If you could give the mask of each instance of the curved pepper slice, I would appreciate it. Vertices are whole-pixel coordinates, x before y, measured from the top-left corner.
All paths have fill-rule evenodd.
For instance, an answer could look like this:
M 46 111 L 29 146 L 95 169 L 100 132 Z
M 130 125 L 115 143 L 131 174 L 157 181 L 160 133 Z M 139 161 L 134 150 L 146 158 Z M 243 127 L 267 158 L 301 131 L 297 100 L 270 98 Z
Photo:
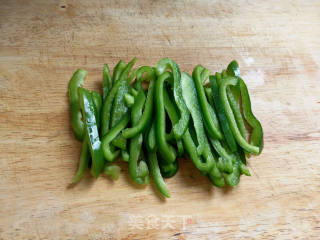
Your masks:
M 156 118 L 156 137 L 160 153 L 165 160 L 169 163 L 171 163 L 175 161 L 177 155 L 175 150 L 172 146 L 167 143 L 166 138 L 166 126 L 164 102 L 164 98 L 163 94 L 164 88 L 164 81 L 169 80 L 167 79 L 171 78 L 172 74 L 168 72 L 165 72 L 159 76 L 156 82 L 155 92 Z
M 246 136 L 246 130 L 244 121 L 242 117 L 241 111 L 238 103 L 239 101 L 240 92 L 239 89 L 239 84 L 236 84 L 238 85 L 232 87 L 232 89 L 230 88 L 231 86 L 227 88 L 227 94 L 229 102 L 235 118 L 237 125 L 242 136 L 243 137 L 245 138 Z M 223 69 L 222 76 L 222 80 L 228 76 L 226 71 L 224 70 Z
M 142 153 L 142 147 L 143 137 L 142 133 L 140 133 L 134 137 L 130 139 L 129 150 L 129 171 L 130 175 L 135 182 L 139 184 L 147 184 L 149 181 L 149 172 L 148 167 L 145 161 L 142 160 L 138 163 L 139 158 Z M 135 126 L 139 121 L 142 115 L 142 111 L 145 101 L 146 98 L 144 93 L 142 89 L 139 91 L 134 104 L 132 108 L 131 114 L 131 118 L 132 126 Z
M 116 64 L 116 65 L 113 72 L 113 76 L 112 81 L 114 85 L 118 80 L 119 80 L 121 75 L 123 71 L 126 66 L 126 63 L 121 60 Z
M 218 80 L 221 80 L 221 76 L 216 74 L 217 78 L 215 76 L 211 76 L 209 77 L 210 81 L 210 85 L 212 90 L 213 101 L 218 113 L 218 117 L 220 122 L 222 131 L 223 131 L 224 137 L 232 153 L 233 152 L 237 151 L 237 145 L 232 132 L 223 107 L 222 103 L 220 99 L 219 89 Z
M 245 118 L 247 122 L 252 128 L 252 130 L 250 138 L 250 143 L 255 146 L 259 146 L 259 155 L 263 149 L 263 130 L 261 124 L 257 118 L 256 118 L 252 112 L 250 98 L 247 87 L 243 80 L 239 77 L 239 84 L 241 96 L 241 104 L 243 111 L 244 118 Z
M 191 159 L 194 164 L 200 171 L 203 175 L 205 175 L 210 172 L 212 168 L 215 164 L 214 160 L 214 156 L 212 154 L 205 135 L 204 141 L 203 160 L 201 158 L 198 154 L 196 149 L 197 149 L 195 144 L 188 129 L 187 129 L 182 138 L 183 145 L 186 151 L 189 155 Z M 174 122 L 178 120 L 178 113 L 175 106 L 168 96 L 167 98 L 166 96 L 164 103 L 165 103 L 165 107 L 172 122 Z
M 181 77 L 182 93 L 185 102 L 188 109 L 191 114 L 191 115 L 196 133 L 197 137 L 198 143 L 197 149 L 198 155 L 201 155 L 204 149 L 205 141 L 206 137 L 201 114 L 197 97 L 197 93 L 194 82 L 190 75 L 186 74 L 188 73 L 183 72 Z
M 88 143 L 88 138 L 86 137 L 83 142 L 82 145 L 82 147 L 78 169 L 74 177 L 72 178 L 71 183 L 71 184 L 75 184 L 81 180 L 85 172 L 88 167 L 89 162 L 90 158 L 90 151 Z
M 104 64 L 103 69 L 102 85 L 103 87 L 103 99 L 104 101 L 108 94 L 108 93 L 112 87 L 112 79 L 110 74 L 110 70 L 109 69 L 108 64 Z
M 172 125 L 176 124 L 179 120 L 178 114 L 178 110 L 177 110 L 175 105 L 174 104 L 171 100 L 168 92 L 166 88 L 167 87 L 164 87 L 163 92 L 164 102 L 164 106 L 167 113 L 171 121 Z M 168 142 L 172 142 L 172 144 L 176 144 L 177 146 L 178 152 L 178 156 L 182 156 L 184 153 L 184 149 L 182 140 L 176 140 L 174 137 L 173 130 L 172 128 L 169 134 L 166 134 L 166 139 Z M 172 110 L 172 109 L 176 111 L 174 113 Z M 167 106 L 171 106 L 174 108 L 169 107 Z
M 111 141 L 115 138 L 116 138 L 119 133 L 125 128 L 130 120 L 130 114 L 128 113 L 126 113 L 121 121 L 107 132 L 108 133 L 104 135 L 102 139 L 102 149 L 106 160 L 111 162 L 114 161 L 119 154 L 121 152 L 118 150 L 114 151 L 112 150 Z
M 251 108 L 251 104 L 246 85 L 241 79 L 232 77 L 226 77 L 221 83 L 219 91 L 220 95 L 220 99 L 224 108 L 227 118 L 233 134 L 238 143 L 241 147 L 247 151 L 256 154 L 260 154 L 263 146 L 263 135 L 262 128 L 260 122 L 256 119 L 252 113 Z M 241 98 L 242 102 L 241 102 L 244 115 L 248 123 L 252 128 L 251 139 L 251 143 L 248 143 L 246 139 L 242 136 L 237 125 L 235 118 L 229 103 L 227 95 L 227 88 L 229 85 L 234 86 L 239 83 Z
M 146 142 L 147 147 L 148 159 L 150 169 L 152 177 L 156 186 L 159 191 L 163 196 L 168 198 L 170 197 L 170 193 L 164 180 L 161 174 L 156 151 L 156 146 L 155 127 L 155 123 L 153 123 L 147 135 L 146 139 L 147 143 Z
M 194 70 L 192 75 L 194 80 L 198 96 L 200 106 L 202 113 L 203 119 L 208 133 L 210 137 L 220 139 L 223 137 L 221 132 L 218 127 L 219 125 L 214 124 L 213 118 L 211 113 L 210 112 L 209 108 L 209 104 L 206 98 L 205 92 L 202 84 L 203 80 L 201 80 L 201 72 L 203 68 L 201 65 L 197 65 Z
M 86 134 L 88 137 L 88 142 L 90 149 L 92 159 L 91 174 L 96 178 L 98 177 L 103 167 L 104 163 L 103 154 L 98 130 L 97 121 L 95 114 L 95 107 L 93 99 L 91 93 L 87 90 L 79 87 L 80 101 L 86 129 Z
M 173 127 L 173 131 L 176 139 L 179 140 L 182 136 L 185 131 L 186 131 L 190 117 L 190 115 L 186 105 L 183 99 L 181 87 L 181 75 L 180 70 L 178 66 L 172 59 L 168 58 L 163 58 L 157 63 L 156 70 L 158 76 L 159 76 L 164 73 L 169 68 L 172 72 L 174 87 L 173 85 L 174 97 L 175 101 L 180 112 L 180 118 L 178 122 Z
M 113 82 L 113 86 L 105 100 L 103 104 L 101 118 L 101 132 L 103 137 L 109 130 L 111 126 L 111 107 L 112 109 L 114 99 L 117 93 L 119 88 L 121 85 L 121 81 L 125 81 L 128 79 L 128 75 L 130 71 L 136 60 L 136 58 L 135 58 L 131 60 L 123 71 L 119 80 Z M 114 71 L 114 80 L 116 80 L 115 75 L 116 71 Z
M 155 82 L 156 77 L 153 68 L 147 66 L 143 66 L 138 70 L 136 74 L 137 88 L 141 89 L 142 91 L 142 85 L 141 87 L 142 81 L 146 80 L 150 82 L 146 101 L 143 113 L 139 122 L 134 126 L 130 128 L 125 129 L 122 133 L 123 138 L 131 138 L 142 132 L 150 124 L 152 115 L 153 105 L 154 96 Z M 143 79 L 142 77 L 144 73 L 147 73 L 147 76 Z
M 83 86 L 84 81 L 87 74 L 87 71 L 80 69 L 78 69 L 73 75 L 70 80 L 69 83 L 69 89 L 68 87 L 70 105 L 71 111 L 71 122 L 73 130 L 77 139 L 79 140 L 83 140 L 84 136 L 84 124 L 82 120 L 82 115 L 79 100 L 78 88 Z

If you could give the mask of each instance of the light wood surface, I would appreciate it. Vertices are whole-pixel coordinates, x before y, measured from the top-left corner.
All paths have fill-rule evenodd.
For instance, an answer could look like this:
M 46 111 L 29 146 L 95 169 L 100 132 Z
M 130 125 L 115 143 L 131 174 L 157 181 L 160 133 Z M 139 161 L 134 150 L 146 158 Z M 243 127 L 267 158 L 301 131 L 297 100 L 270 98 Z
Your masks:
M 0 0 L 0 239 L 236 239 L 319 239 L 320 230 L 320 1 L 97 1 L 54 1 Z M 84 180 L 72 189 L 67 186 L 77 167 L 81 144 L 75 140 L 71 129 L 67 87 L 69 79 L 77 68 L 85 68 L 89 73 L 84 87 L 91 89 L 101 89 L 101 73 L 103 64 L 108 63 L 112 69 L 120 58 L 126 61 L 138 56 L 138 65 L 154 65 L 161 57 L 172 57 L 182 69 L 190 73 L 195 65 L 201 63 L 213 72 L 220 71 L 234 58 L 239 61 L 243 77 L 249 88 L 255 113 L 262 123 L 265 135 L 265 146 L 262 156 L 249 158 L 251 177 L 242 177 L 239 185 L 234 189 L 219 189 L 212 187 L 207 179 L 203 177 L 189 161 L 180 160 L 180 173 L 167 181 L 172 197 L 165 201 L 157 194 L 153 183 L 144 188 L 139 188 L 130 181 L 127 164 L 121 163 L 122 171 L 120 179 L 116 182 L 102 177 L 95 181 L 87 174 Z

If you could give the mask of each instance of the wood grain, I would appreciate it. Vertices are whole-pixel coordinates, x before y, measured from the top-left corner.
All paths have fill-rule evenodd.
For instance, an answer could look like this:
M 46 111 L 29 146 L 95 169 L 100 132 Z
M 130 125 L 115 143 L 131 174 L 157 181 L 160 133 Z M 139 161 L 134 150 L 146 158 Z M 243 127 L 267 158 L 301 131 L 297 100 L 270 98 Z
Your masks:
M 80 1 L 0 0 L 0 239 L 319 239 L 320 231 L 320 20 L 320 1 L 314 1 L 140 1 Z M 87 174 L 84 180 L 73 188 L 68 188 L 68 184 L 76 169 L 80 153 L 80 143 L 76 141 L 71 130 L 67 92 L 68 80 L 77 68 L 85 68 L 89 73 L 85 86 L 90 89 L 101 89 L 101 74 L 103 63 L 108 63 L 112 69 L 120 58 L 127 61 L 134 56 L 138 57 L 138 65 L 153 65 L 161 58 L 166 56 L 174 59 L 184 71 L 191 72 L 196 64 L 200 63 L 206 66 L 213 72 L 222 70 L 233 59 L 237 59 L 252 97 L 254 112 L 261 121 L 265 131 L 265 148 L 262 156 L 249 158 L 251 177 L 242 177 L 239 186 L 234 189 L 215 189 L 195 168 L 189 161 L 180 160 L 181 169 L 174 178 L 167 180 L 172 197 L 165 201 L 157 194 L 153 183 L 145 188 L 139 188 L 133 184 L 129 177 L 127 164 L 121 163 L 122 173 L 119 181 L 113 182 L 102 177 L 95 181 Z

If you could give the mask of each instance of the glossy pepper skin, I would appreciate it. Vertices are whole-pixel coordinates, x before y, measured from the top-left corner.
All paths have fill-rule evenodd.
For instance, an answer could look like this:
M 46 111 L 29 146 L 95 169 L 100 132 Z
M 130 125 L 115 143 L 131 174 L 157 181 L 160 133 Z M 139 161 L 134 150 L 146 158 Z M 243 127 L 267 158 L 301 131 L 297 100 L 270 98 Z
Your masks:
M 142 147 L 143 137 L 142 133 L 140 133 L 134 137 L 130 139 L 129 150 L 129 172 L 131 177 L 136 183 L 141 184 L 145 184 L 149 183 L 149 172 L 148 167 L 145 161 L 141 160 L 138 164 L 139 157 L 141 156 L 142 152 Z M 132 108 L 131 114 L 131 118 L 132 126 L 134 126 L 138 123 L 141 118 L 144 105 L 146 97 L 142 89 L 139 91 L 134 104 Z
M 258 154 L 261 153 L 263 146 L 263 133 L 262 128 L 260 122 L 256 119 L 252 113 L 251 108 L 251 104 L 246 85 L 240 78 L 228 77 L 221 82 L 219 91 L 220 95 L 220 99 L 224 108 L 230 127 L 235 138 L 240 146 L 245 150 L 254 154 Z M 232 110 L 227 96 L 227 88 L 229 85 L 234 86 L 236 85 L 239 84 L 241 95 L 241 102 L 244 116 L 248 123 L 252 128 L 251 138 L 251 142 L 249 144 L 247 141 L 242 135 L 238 127 Z
M 82 143 L 82 148 L 81 152 L 80 159 L 77 171 L 75 175 L 71 180 L 71 184 L 75 184 L 80 181 L 83 177 L 84 174 L 88 167 L 91 155 L 90 156 L 90 151 L 88 143 L 89 141 L 88 136 L 85 136 L 85 137 Z M 91 93 L 95 107 L 95 111 L 94 113 L 96 117 L 96 119 L 100 119 L 100 116 L 99 118 L 102 102 L 101 95 L 97 92 L 93 91 Z M 98 120 L 97 123 L 98 129 L 100 124 Z
M 221 132 L 218 127 L 220 125 L 216 125 L 213 120 L 212 115 L 210 112 L 209 105 L 208 101 L 207 101 L 202 82 L 201 75 L 203 68 L 201 65 L 197 65 L 194 70 L 192 76 L 194 80 L 196 88 L 199 101 L 200 107 L 205 125 L 208 133 L 210 137 L 220 139 L 223 137 Z
M 86 129 L 85 133 L 88 137 L 88 142 L 91 154 L 92 159 L 91 174 L 96 178 L 98 177 L 104 165 L 104 161 L 99 134 L 97 123 L 97 120 L 95 114 L 95 107 L 93 99 L 91 93 L 87 90 L 83 88 L 79 88 L 80 97 L 80 101 Z
M 181 139 L 181 138 L 183 134 L 186 130 L 189 122 L 190 116 L 190 114 L 185 103 L 183 99 L 181 87 L 181 75 L 180 70 L 178 66 L 172 59 L 168 58 L 163 58 L 157 63 L 156 70 L 158 77 L 162 74 L 168 69 L 172 70 L 173 85 L 174 99 L 178 108 L 180 112 L 180 118 L 178 122 L 178 123 L 173 126 L 173 130 L 175 137 L 177 140 Z
M 78 69 L 73 75 L 69 82 L 69 97 L 71 112 L 71 121 L 73 130 L 77 139 L 79 140 L 83 140 L 84 136 L 84 124 L 82 120 L 82 115 L 79 100 L 78 88 L 83 86 L 84 81 L 87 74 L 87 71 L 80 69 Z
M 143 66 L 137 71 L 136 75 L 137 89 L 138 87 L 139 91 L 142 90 L 142 81 L 148 81 L 149 83 L 148 91 L 143 113 L 138 123 L 130 128 L 125 129 L 122 133 L 123 137 L 126 138 L 131 138 L 135 136 L 143 131 L 147 128 L 151 121 L 153 109 L 154 94 L 156 77 L 155 73 L 153 68 L 147 66 Z M 146 73 L 146 75 L 143 79 L 143 73 Z
M 109 92 L 103 104 L 101 118 L 101 132 L 103 137 L 109 130 L 111 126 L 111 111 L 115 97 L 118 91 L 122 81 L 127 81 L 129 73 L 136 60 L 136 58 L 135 58 L 130 61 L 121 74 L 120 78 L 118 81 L 116 77 L 115 78 L 116 70 L 114 70 L 113 80 L 113 84 L 112 88 Z

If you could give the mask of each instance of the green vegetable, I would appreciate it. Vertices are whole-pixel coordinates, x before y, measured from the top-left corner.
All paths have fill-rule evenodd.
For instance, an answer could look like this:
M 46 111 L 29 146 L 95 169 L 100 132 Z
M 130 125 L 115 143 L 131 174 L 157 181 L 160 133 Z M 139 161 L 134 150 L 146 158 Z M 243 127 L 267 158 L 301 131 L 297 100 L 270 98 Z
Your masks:
M 104 168 L 103 173 L 104 175 L 109 176 L 114 180 L 118 180 L 120 174 L 121 168 L 119 166 L 115 165 L 111 165 L 110 163 L 106 163 Z
M 210 82 L 215 108 L 217 109 L 218 115 L 219 120 L 224 137 L 231 151 L 233 152 L 237 151 L 237 145 L 226 116 L 224 108 L 220 98 L 218 82 L 217 83 L 218 78 L 220 81 L 221 77 L 217 74 L 215 75 L 218 77 L 212 76 L 210 76 Z
M 83 115 L 86 129 L 86 133 L 85 133 L 88 137 L 88 142 L 91 154 L 92 159 L 91 174 L 96 178 L 98 177 L 103 167 L 104 163 L 103 154 L 98 130 L 97 121 L 95 114 L 95 107 L 93 99 L 91 93 L 87 90 L 83 88 L 79 88 L 80 100 Z
M 166 141 L 166 124 L 164 102 L 163 92 L 164 86 L 164 81 L 168 80 L 173 75 L 168 72 L 163 72 L 158 78 L 156 84 L 155 91 L 155 95 L 156 117 L 156 137 L 159 150 L 163 158 L 165 158 L 168 163 L 173 163 L 176 159 L 177 154 L 175 149 Z
M 111 141 L 115 139 L 122 130 L 126 127 L 130 120 L 130 114 L 128 113 L 126 113 L 119 123 L 116 125 L 105 134 L 102 139 L 102 149 L 105 157 L 107 161 L 111 162 L 115 160 L 118 156 L 120 152 L 119 150 L 114 150 L 111 144 Z
M 222 134 L 220 130 L 219 129 L 219 125 L 215 124 L 212 115 L 212 113 L 210 113 L 209 104 L 206 98 L 204 90 L 202 83 L 203 81 L 201 78 L 201 72 L 203 68 L 201 65 L 197 65 L 194 70 L 192 75 L 194 80 L 197 92 L 200 107 L 207 132 L 211 138 L 223 139 L 222 138 Z
M 107 98 L 108 93 L 112 87 L 112 79 L 111 77 L 109 68 L 107 64 L 104 64 L 103 69 L 103 76 L 102 80 L 103 92 L 103 100 L 105 100 L 106 96 Z
M 156 77 L 153 68 L 146 66 L 140 68 L 137 72 L 137 85 L 141 92 L 142 90 L 142 85 L 141 87 L 142 81 L 146 80 L 150 82 L 146 101 L 144 108 L 144 110 L 140 120 L 135 126 L 124 130 L 122 134 L 123 138 L 131 138 L 142 132 L 150 124 L 152 116 L 153 106 L 154 95 L 155 81 Z M 144 73 L 147 73 L 147 75 L 144 79 L 142 78 Z
M 252 113 L 250 100 L 246 86 L 242 80 L 238 78 L 230 77 L 226 77 L 221 83 L 219 91 L 220 95 L 220 99 L 224 108 L 230 127 L 235 138 L 240 146 L 247 151 L 258 155 L 261 151 L 263 146 L 263 134 L 260 122 L 256 119 Z M 226 90 L 229 85 L 234 86 L 238 84 L 239 81 L 243 111 L 245 118 L 250 126 L 252 127 L 251 142 L 252 143 L 248 143 L 246 139 L 242 136 L 237 124 L 229 102 L 227 96 L 227 90 Z
M 168 58 L 162 58 L 158 63 L 156 67 L 156 70 L 158 77 L 164 73 L 169 68 L 172 72 L 173 84 L 173 88 L 174 98 L 178 108 L 180 112 L 180 118 L 178 122 L 173 127 L 173 131 L 176 139 L 178 140 L 180 139 L 187 128 L 190 116 L 189 112 L 185 103 L 183 99 L 181 87 L 181 75 L 180 70 L 178 66 L 172 59 Z
M 82 120 L 82 115 L 79 100 L 78 88 L 83 86 L 84 80 L 87 74 L 87 71 L 80 69 L 78 69 L 73 75 L 69 82 L 69 97 L 71 113 L 71 121 L 73 130 L 77 139 L 79 140 L 83 140 L 84 136 L 84 124 Z
M 138 165 L 139 156 L 140 157 L 141 156 L 143 137 L 142 133 L 139 133 L 139 134 L 130 139 L 129 152 L 129 171 L 130 175 L 135 182 L 139 184 L 145 184 L 149 183 L 149 174 L 148 167 L 145 161 L 141 160 Z M 142 115 L 142 112 L 146 97 L 142 89 L 140 89 L 137 96 L 135 100 L 135 102 L 132 108 L 131 115 L 132 126 L 136 126 L 140 120 Z

